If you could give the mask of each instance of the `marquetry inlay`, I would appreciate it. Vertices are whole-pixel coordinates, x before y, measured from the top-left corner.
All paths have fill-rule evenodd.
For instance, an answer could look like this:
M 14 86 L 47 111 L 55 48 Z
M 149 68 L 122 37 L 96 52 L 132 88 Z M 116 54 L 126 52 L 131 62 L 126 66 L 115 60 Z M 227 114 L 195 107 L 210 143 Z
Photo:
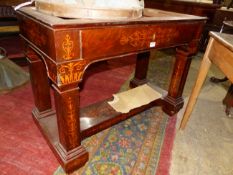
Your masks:
M 133 33 L 129 35 L 128 34 L 123 32 L 120 40 L 120 44 L 123 45 L 129 44 L 130 45 L 134 47 L 142 47 L 147 46 L 149 42 L 153 40 L 155 37 L 155 35 L 151 35 L 151 32 L 148 32 L 147 30 L 144 30 L 140 31 L 136 31 Z
M 62 46 L 64 53 L 63 57 L 65 60 L 69 60 L 69 59 L 73 58 L 74 54 L 73 52 L 74 44 L 74 43 L 71 39 L 70 35 L 66 34 L 68 35 L 65 35 L 64 42 L 63 40 Z
M 71 83 L 80 81 L 82 77 L 85 66 L 85 61 L 81 61 L 79 62 L 73 62 L 65 64 L 58 66 L 58 83 L 59 85 L 63 85 L 70 84 Z
M 77 143 L 77 136 L 76 132 L 77 128 L 76 129 L 77 124 L 77 120 L 75 120 L 76 112 L 76 105 L 75 107 L 73 102 L 72 104 L 72 97 L 68 97 L 67 104 L 67 119 L 69 122 L 69 127 L 67 127 L 67 131 L 69 142 L 71 146 L 71 147 L 75 147 Z

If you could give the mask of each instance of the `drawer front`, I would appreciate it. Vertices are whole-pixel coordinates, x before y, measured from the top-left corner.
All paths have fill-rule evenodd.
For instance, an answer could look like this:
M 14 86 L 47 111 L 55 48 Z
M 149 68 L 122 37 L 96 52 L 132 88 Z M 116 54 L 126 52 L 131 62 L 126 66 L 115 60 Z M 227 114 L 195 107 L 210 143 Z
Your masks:
M 183 24 L 170 24 L 156 25 L 124 26 L 103 28 L 95 29 L 81 30 L 81 36 L 80 40 L 82 45 L 81 58 L 86 59 L 104 58 L 114 56 L 125 54 L 133 52 L 139 52 L 145 50 L 156 48 L 164 48 L 187 43 L 191 41 L 194 36 L 196 28 L 195 24 L 188 23 Z

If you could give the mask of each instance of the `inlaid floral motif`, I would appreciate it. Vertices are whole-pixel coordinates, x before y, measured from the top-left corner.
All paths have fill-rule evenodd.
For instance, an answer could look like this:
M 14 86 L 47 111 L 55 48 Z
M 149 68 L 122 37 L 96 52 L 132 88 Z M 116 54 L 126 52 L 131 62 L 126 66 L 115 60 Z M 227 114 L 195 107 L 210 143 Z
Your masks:
M 65 37 L 64 42 L 63 40 L 62 46 L 64 53 L 63 57 L 66 61 L 67 60 L 71 59 L 74 55 L 73 50 L 74 44 L 72 40 L 71 39 L 70 35 L 67 34 Z
M 129 44 L 130 45 L 134 47 L 141 47 L 146 46 L 149 42 L 149 41 L 153 39 L 153 36 L 151 36 L 150 32 L 146 31 L 147 30 L 143 30 L 141 31 L 136 31 L 130 35 L 127 34 L 129 33 L 122 33 L 122 36 L 120 40 L 120 44 L 123 45 Z
M 85 61 L 80 61 L 78 62 L 73 62 L 65 64 L 58 66 L 58 83 L 59 85 L 63 85 L 70 84 L 71 83 L 80 81 L 82 77 L 86 63 Z

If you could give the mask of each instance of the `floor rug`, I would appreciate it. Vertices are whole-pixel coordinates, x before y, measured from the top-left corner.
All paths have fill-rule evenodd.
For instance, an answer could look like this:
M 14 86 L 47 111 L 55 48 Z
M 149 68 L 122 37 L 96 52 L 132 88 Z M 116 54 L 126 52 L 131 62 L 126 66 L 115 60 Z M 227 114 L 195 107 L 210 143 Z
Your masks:
M 167 117 L 162 111 L 160 107 L 155 107 L 139 114 L 127 120 L 93 136 L 83 141 L 83 145 L 88 151 L 90 155 L 90 159 L 86 165 L 82 168 L 71 174 L 76 175 L 82 174 L 93 175 L 125 175 L 130 174 L 137 175 L 141 174 L 142 175 L 146 174 L 150 175 L 155 174 L 156 169 L 158 164 L 158 159 L 163 138 L 167 122 Z M 64 173 L 61 167 L 53 174 L 60 175 L 64 174 Z
M 34 105 L 32 91 L 29 83 L 25 85 L 3 94 L 0 92 L 0 168 L 0 175 L 50 175 L 54 173 L 59 165 L 59 164 L 55 156 L 52 152 L 39 130 L 35 124 L 31 115 L 31 111 Z M 120 87 L 127 79 L 133 70 L 134 57 L 133 59 L 128 57 L 121 61 L 117 60 L 112 60 L 108 62 L 98 63 L 91 65 L 85 76 L 85 82 L 82 86 L 80 97 L 80 104 L 82 107 L 110 97 L 114 93 L 118 92 Z M 24 67 L 26 71 L 29 68 Z M 107 82 L 109 86 L 105 86 Z M 51 91 L 52 95 L 53 91 Z
M 90 160 L 93 159 L 93 164 L 87 168 L 91 161 L 84 168 L 79 170 L 76 174 L 101 174 L 102 171 L 104 175 L 123 173 L 122 174 L 147 174 L 168 175 L 169 171 L 174 134 L 174 128 L 177 117 L 168 117 L 163 114 L 160 108 L 153 108 L 113 127 L 85 140 L 83 143 L 91 153 Z M 10 174 L 25 175 L 48 175 L 53 174 L 57 175 L 64 174 L 59 166 L 58 162 L 39 131 L 35 125 L 31 116 L 31 110 L 34 106 L 31 88 L 29 84 L 9 93 L 0 95 L 0 174 L 6 175 Z M 132 68 L 130 59 L 123 58 L 124 64 L 118 61 L 113 62 L 96 66 L 94 64 L 95 71 L 90 71 L 86 76 L 86 80 L 83 86 L 85 87 L 81 94 L 81 105 L 82 107 L 95 100 L 106 99 L 110 95 L 119 91 L 119 88 L 124 81 L 123 89 L 129 85 L 127 80 Z M 149 80 L 152 84 L 160 85 L 161 88 L 166 89 L 166 85 L 167 77 L 161 75 L 169 75 L 171 57 L 163 59 L 153 52 L 148 74 Z M 129 62 L 130 66 L 125 66 L 125 61 Z M 111 148 L 107 153 L 106 148 Z M 103 73 L 103 67 L 107 68 Z M 128 139 L 134 137 L 133 141 Z M 155 71 L 155 73 L 150 73 L 150 71 Z M 120 166 L 126 162 L 125 166 Z M 104 85 L 108 82 L 108 86 Z M 92 145 L 99 145 L 94 147 Z

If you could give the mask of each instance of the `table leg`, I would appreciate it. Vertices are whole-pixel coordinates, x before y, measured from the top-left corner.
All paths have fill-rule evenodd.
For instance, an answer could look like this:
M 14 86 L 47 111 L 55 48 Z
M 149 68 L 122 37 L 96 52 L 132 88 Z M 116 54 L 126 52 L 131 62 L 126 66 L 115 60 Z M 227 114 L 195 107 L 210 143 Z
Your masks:
M 79 168 L 85 164 L 88 160 L 88 153 L 81 144 L 80 125 L 79 90 L 79 88 L 70 89 L 66 90 L 60 89 L 53 84 L 54 90 L 55 104 L 56 110 L 57 122 L 59 138 L 59 143 L 56 144 L 56 149 L 59 155 L 59 159 L 62 166 L 68 173 L 73 171 Z
M 164 98 L 163 111 L 169 115 L 173 115 L 175 114 L 183 107 L 184 101 L 182 97 L 182 95 L 187 76 L 191 62 L 191 57 L 189 57 L 190 53 L 182 48 L 177 48 L 176 51 L 176 59 L 175 64 L 173 69 L 173 73 L 171 78 L 168 92 L 167 96 Z
M 229 116 L 231 116 L 230 110 L 231 111 L 232 106 L 233 108 L 233 85 L 232 83 L 228 89 L 227 93 L 223 100 L 223 103 L 226 107 L 225 111 L 227 116 L 231 117 Z
M 211 49 L 213 41 L 213 39 L 211 38 L 207 47 L 207 49 L 204 55 L 199 71 L 196 82 L 193 89 L 190 97 L 183 117 L 180 125 L 180 129 L 184 129 L 192 112 L 194 106 L 196 102 L 198 96 L 200 92 L 202 86 L 204 82 L 209 69 L 211 64 L 211 62 L 209 58 L 209 53 Z
M 146 76 L 147 78 L 147 74 L 148 66 L 149 62 L 150 52 L 146 52 L 142 53 L 139 53 L 137 56 L 135 72 L 134 78 L 130 81 L 130 87 L 135 87 L 146 83 L 147 81 Z
M 40 57 L 36 52 L 29 48 L 27 51 L 26 56 L 29 63 L 30 76 L 31 80 L 31 84 L 34 97 L 35 104 L 37 113 L 39 114 L 38 116 L 44 113 L 49 113 L 47 112 L 51 111 L 51 105 L 50 88 L 46 70 L 45 66 Z

